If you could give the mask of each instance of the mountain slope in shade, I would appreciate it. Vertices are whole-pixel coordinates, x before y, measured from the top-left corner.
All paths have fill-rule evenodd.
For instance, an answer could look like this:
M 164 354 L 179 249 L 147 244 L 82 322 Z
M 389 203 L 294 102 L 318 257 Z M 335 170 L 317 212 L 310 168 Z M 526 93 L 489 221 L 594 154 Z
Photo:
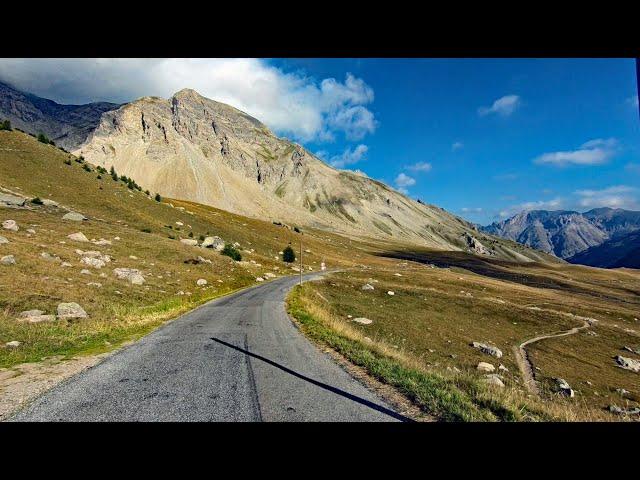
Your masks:
M 33 134 L 43 133 L 57 144 L 68 150 L 74 149 L 85 140 L 97 125 L 101 116 L 104 112 L 118 108 L 118 104 L 103 102 L 93 103 L 82 105 L 64 105 L 27 93 L 22 92 L 0 81 L 0 119 L 7 119 L 11 122 L 12 126 Z
M 545 260 L 545 255 L 496 239 L 481 240 L 473 225 L 437 207 L 417 202 L 379 182 L 357 173 L 333 169 L 297 143 L 276 136 L 260 121 L 232 107 L 203 97 L 193 90 L 184 89 L 169 98 L 145 97 L 104 114 L 95 130 L 74 153 L 83 156 L 91 163 L 108 168 L 114 166 L 117 172 L 133 178 L 144 187 L 165 196 L 198 202 L 250 217 L 316 227 L 348 234 L 411 242 L 442 249 L 472 251 L 517 260 Z
M 569 258 L 591 247 L 599 245 L 609 239 L 614 239 L 640 228 L 640 212 L 608 208 L 597 208 L 584 213 L 572 211 L 548 211 L 542 210 L 524 211 L 508 219 L 482 228 L 484 232 L 510 239 L 565 259 Z
M 607 241 L 597 246 L 587 249 L 568 259 L 568 262 L 604 268 L 617 268 L 621 267 L 634 268 L 640 268 L 640 229 Z

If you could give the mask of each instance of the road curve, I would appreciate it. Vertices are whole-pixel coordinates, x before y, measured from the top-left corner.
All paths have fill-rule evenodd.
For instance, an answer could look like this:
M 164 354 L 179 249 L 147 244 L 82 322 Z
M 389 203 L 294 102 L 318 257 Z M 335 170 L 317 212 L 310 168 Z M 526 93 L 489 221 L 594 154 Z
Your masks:
M 11 417 L 9 421 L 394 421 L 404 419 L 301 335 L 287 316 L 284 306 L 285 295 L 298 281 L 298 277 L 284 277 L 210 302 L 176 319 L 89 369 L 60 384 Z

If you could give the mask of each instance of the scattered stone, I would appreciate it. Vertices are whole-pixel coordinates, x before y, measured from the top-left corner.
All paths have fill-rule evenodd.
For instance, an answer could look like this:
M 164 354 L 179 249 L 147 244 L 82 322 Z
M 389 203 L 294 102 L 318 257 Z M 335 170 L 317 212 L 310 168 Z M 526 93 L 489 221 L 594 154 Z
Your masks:
M 198 278 L 197 282 L 196 282 L 198 286 L 204 286 L 208 283 L 206 279 L 201 279 L 203 278 L 199 279 Z
M 10 348 L 18 348 L 21 344 L 21 342 L 17 341 L 11 341 L 5 343 L 5 347 Z
M 484 353 L 487 354 L 491 355 L 497 358 L 501 358 L 502 356 L 502 351 L 496 347 L 483 343 L 478 342 L 474 342 L 470 345 L 478 349 Z
M 640 355 L 640 348 L 636 349 L 633 348 L 628 346 L 624 346 L 623 349 L 624 350 Z
M 6 230 L 12 231 L 16 232 L 19 231 L 19 227 L 15 221 L 13 220 L 7 220 L 2 222 L 2 227 Z
M 75 212 L 69 212 L 62 217 L 64 220 L 77 221 L 82 221 L 87 220 L 87 217 L 79 213 Z
M 211 248 L 220 251 L 224 249 L 225 244 L 224 240 L 217 236 L 209 236 L 204 239 L 200 247 L 207 248 Z
M 483 380 L 483 381 L 489 385 L 501 388 L 504 388 L 504 384 L 500 377 L 496 374 L 487 374 Z
M 72 267 L 72 264 L 68 262 L 62 262 L 61 265 L 63 267 Z
M 98 239 L 100 240 L 92 240 L 92 243 L 99 246 L 108 246 L 112 245 L 112 242 L 103 238 Z
M 60 261 L 60 259 L 58 256 L 52 255 L 47 252 L 42 252 L 40 255 L 41 258 L 48 261 Z
M 369 284 L 365 284 L 361 289 L 365 291 L 372 290 L 374 290 L 374 288 L 373 286 Z
M 616 361 L 621 368 L 632 371 L 637 373 L 640 372 L 640 361 L 626 357 L 620 356 L 619 355 L 615 357 Z
M 372 324 L 373 322 L 372 320 L 364 317 L 356 317 L 358 318 L 354 318 L 353 321 L 360 324 L 367 325 Z
M 8 194 L 2 193 L 0 191 L 0 206 L 7 207 L 23 207 L 26 202 L 26 198 Z
M 57 308 L 57 312 L 58 318 L 63 320 L 66 319 L 87 318 L 88 316 L 84 309 L 78 304 L 74 302 L 70 302 L 66 303 L 60 303 Z
M 90 282 L 86 284 L 88 285 L 86 286 L 93 286 L 97 288 L 101 288 L 102 286 L 102 284 L 98 282 Z
M 574 397 L 574 392 L 572 388 L 570 386 L 564 379 L 560 378 L 555 378 L 557 391 L 559 394 L 572 398 Z
M 265 279 L 261 277 L 257 277 L 256 280 L 258 282 L 263 282 L 264 280 Z
M 5 244 L 6 244 L 10 243 L 8 239 L 6 237 L 2 236 L 0 236 L 0 245 Z
M 13 265 L 17 264 L 16 263 L 15 257 L 12 255 L 8 255 L 0 258 L 0 264 L 8 266 Z
M 94 268 L 99 269 L 105 266 L 105 262 L 101 259 L 86 256 L 81 259 L 81 263 L 85 264 Z
M 89 240 L 82 232 L 78 232 L 68 235 L 67 237 L 72 240 L 80 242 L 89 242 Z
M 395 294 L 395 292 L 393 291 L 388 291 L 387 294 L 391 296 L 394 296 Z
M 58 207 L 59 205 L 59 203 L 50 199 L 42 199 L 43 205 L 45 206 Z
M 276 275 L 271 272 L 267 272 L 265 273 L 264 273 L 263 277 L 270 278 L 276 278 Z
M 87 269 L 82 269 L 80 273 L 86 275 L 92 275 L 91 271 Z
M 402 274 L 398 273 L 394 273 L 394 276 L 402 277 Z
M 47 322 L 51 322 L 56 320 L 55 315 L 44 314 L 44 311 L 39 310 L 35 309 L 35 310 L 24 311 L 19 314 L 18 319 L 19 322 L 36 323 Z
M 505 372 L 508 372 L 509 371 L 507 367 L 506 367 L 502 364 L 500 364 L 498 368 L 498 370 Z
M 198 243 L 197 240 L 191 239 L 181 239 L 180 242 L 186 245 L 193 246 L 197 246 Z
M 117 278 L 122 279 L 128 280 L 132 284 L 137 285 L 141 285 L 146 282 L 141 273 L 138 269 L 124 268 L 117 268 L 113 270 L 113 271 Z
M 623 388 L 619 388 L 615 390 L 617 391 L 616 392 L 623 396 L 630 393 L 629 391 Z
M 32 234 L 36 234 L 36 230 L 31 228 L 26 230 L 28 232 L 26 233 Z
M 610 412 L 615 414 L 622 415 L 640 415 L 640 408 L 636 407 L 629 409 L 624 409 L 619 407 L 615 405 L 610 405 L 608 408 Z
M 495 367 L 491 364 L 486 362 L 479 362 L 477 366 L 477 370 L 485 372 L 491 372 L 495 371 Z

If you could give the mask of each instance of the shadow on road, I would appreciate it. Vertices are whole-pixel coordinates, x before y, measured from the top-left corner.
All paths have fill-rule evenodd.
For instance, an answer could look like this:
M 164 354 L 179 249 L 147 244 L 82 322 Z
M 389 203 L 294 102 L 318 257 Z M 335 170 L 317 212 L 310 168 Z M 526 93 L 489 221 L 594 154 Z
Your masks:
M 413 423 L 413 420 L 394 411 L 340 389 L 313 379 L 288 368 L 260 355 L 251 352 L 245 349 L 224 341 L 214 337 L 209 338 L 218 343 L 243 353 L 251 357 L 258 359 L 287 373 L 333 393 L 344 397 L 387 415 L 403 422 Z

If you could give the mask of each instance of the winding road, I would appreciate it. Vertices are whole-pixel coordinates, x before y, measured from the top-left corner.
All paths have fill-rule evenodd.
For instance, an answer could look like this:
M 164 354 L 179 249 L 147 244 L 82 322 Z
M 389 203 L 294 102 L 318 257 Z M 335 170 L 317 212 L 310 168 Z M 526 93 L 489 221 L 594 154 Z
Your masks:
M 288 291 L 299 281 L 298 277 L 284 277 L 210 302 L 165 325 L 137 342 L 110 356 L 100 363 L 58 385 L 12 416 L 9 421 L 347 421 L 401 421 L 406 419 L 394 411 L 305 338 L 292 323 L 284 309 L 284 300 Z

